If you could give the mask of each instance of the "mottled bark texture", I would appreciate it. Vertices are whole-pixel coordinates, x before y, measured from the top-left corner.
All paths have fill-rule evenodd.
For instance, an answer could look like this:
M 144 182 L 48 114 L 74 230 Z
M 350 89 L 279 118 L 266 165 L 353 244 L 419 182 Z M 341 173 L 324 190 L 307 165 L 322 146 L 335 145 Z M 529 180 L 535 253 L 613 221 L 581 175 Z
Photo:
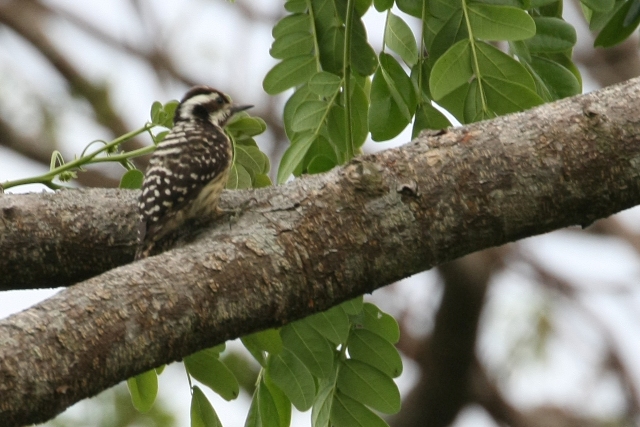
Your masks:
M 91 277 L 131 261 L 135 250 L 137 213 L 135 209 L 136 192 L 123 190 L 91 189 L 67 190 L 54 193 L 0 194 L 0 290 L 25 289 L 66 286 Z
M 583 225 L 640 203 L 640 83 L 635 81 L 519 114 L 440 133 L 424 134 L 409 145 L 356 159 L 348 165 L 319 176 L 307 177 L 281 187 L 226 195 L 223 207 L 237 209 L 236 214 L 222 220 L 187 245 L 132 264 L 121 266 L 68 288 L 36 306 L 0 321 L 0 426 L 14 426 L 46 420 L 73 403 L 154 366 L 175 361 L 195 351 L 247 333 L 286 323 L 470 252 L 571 225 Z M 41 197 L 42 212 L 29 212 L 42 220 L 29 222 L 43 228 L 66 225 L 64 232 L 40 234 L 60 238 L 59 242 L 40 242 L 48 257 L 19 259 L 37 250 L 16 253 L 13 266 L 3 265 L 19 281 L 16 269 L 42 269 L 41 263 L 92 263 L 93 256 L 78 262 L 83 253 L 107 254 L 114 250 L 106 234 L 132 259 L 134 194 L 116 197 L 120 193 L 95 190 L 78 193 L 73 211 L 50 212 L 57 197 L 75 197 L 68 194 L 50 196 L 3 196 L 0 200 L 2 242 L 16 241 L 15 233 L 36 236 L 36 230 L 21 225 L 26 199 Z M 95 204 L 108 194 L 113 195 L 111 207 L 117 214 L 95 210 Z M 93 205 L 92 221 L 61 221 L 66 216 L 83 215 Z M 56 257 L 60 247 L 77 255 Z M 83 267 L 87 276 L 97 270 L 93 265 Z M 58 278 L 73 268 L 60 266 Z M 2 254 L 16 248 L 0 245 Z

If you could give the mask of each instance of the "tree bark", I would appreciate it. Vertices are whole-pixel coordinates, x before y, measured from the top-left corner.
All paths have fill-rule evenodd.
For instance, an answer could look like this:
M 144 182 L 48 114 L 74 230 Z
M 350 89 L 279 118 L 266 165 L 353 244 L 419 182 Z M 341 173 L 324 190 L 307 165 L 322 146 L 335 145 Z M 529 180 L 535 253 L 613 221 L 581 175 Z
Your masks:
M 640 80 L 634 80 L 597 92 L 547 105 L 529 111 L 442 132 L 423 133 L 417 140 L 400 148 L 358 158 L 342 168 L 277 187 L 225 195 L 225 205 L 238 211 L 183 246 L 141 261 L 116 268 L 68 288 L 36 306 L 0 321 L 0 425 L 9 426 L 45 421 L 69 405 L 146 370 L 232 338 L 291 321 L 477 250 L 572 225 L 585 225 L 640 203 Z M 2 265 L 17 286 L 25 288 L 35 275 L 23 269 L 42 269 L 39 278 L 55 275 L 58 286 L 71 284 L 75 279 L 133 258 L 135 193 L 95 190 L 52 195 L 5 195 L 0 198 L 0 254 L 12 253 L 11 263 Z M 12 246 L 24 235 L 32 235 L 43 252 L 34 264 L 34 250 L 22 251 Z M 97 257 L 120 250 L 123 258 L 107 262 L 62 255 L 61 246 L 80 257 L 90 251 Z M 115 213 L 94 208 L 106 196 Z M 92 206 L 91 221 L 78 220 Z M 32 210 L 35 197 L 43 204 L 37 212 Z M 59 231 L 34 233 L 40 227 Z M 57 203 L 61 200 L 75 200 L 75 204 Z

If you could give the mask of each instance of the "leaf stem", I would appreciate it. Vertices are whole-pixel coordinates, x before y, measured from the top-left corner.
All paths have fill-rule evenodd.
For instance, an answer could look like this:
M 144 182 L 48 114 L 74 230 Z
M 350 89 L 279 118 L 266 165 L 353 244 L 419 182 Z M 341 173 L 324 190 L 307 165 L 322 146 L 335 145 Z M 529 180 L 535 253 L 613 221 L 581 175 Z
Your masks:
M 62 160 L 61 156 L 56 159 L 52 159 L 51 168 L 49 172 L 38 176 L 10 181 L 0 184 L 0 190 L 4 190 L 10 188 L 21 185 L 30 184 L 42 184 L 54 190 L 67 187 L 54 183 L 53 180 L 62 173 L 77 170 L 81 170 L 83 165 L 112 161 L 120 161 L 146 154 L 151 152 L 156 148 L 152 146 L 142 148 L 130 152 L 112 156 L 107 156 L 103 158 L 95 158 L 101 153 L 110 151 L 122 143 L 140 134 L 148 131 L 156 125 L 147 122 L 143 127 L 120 136 L 109 143 L 89 154 L 80 157 L 70 162 L 55 167 L 56 162 Z
M 128 152 L 124 152 L 119 154 L 96 158 L 91 162 L 93 164 L 107 162 L 120 162 L 145 155 L 150 154 L 157 148 L 153 146 L 147 146 L 134 150 Z
M 316 68 L 317 72 L 322 71 L 320 60 L 320 53 L 318 41 L 318 35 L 316 26 L 315 22 L 314 13 L 311 0 L 307 0 L 306 2 L 311 23 L 311 27 L 313 38 L 316 62 Z
M 193 386 L 191 376 L 186 367 L 185 365 L 185 372 L 187 377 L 190 390 L 191 394 L 193 394 Z
M 480 90 L 482 106 L 484 112 L 488 111 L 485 94 L 483 88 L 483 84 L 479 66 L 474 37 L 469 18 L 469 14 L 467 6 L 467 0 L 462 0 L 462 8 L 469 36 L 470 44 L 472 53 L 473 61 L 473 65 L 472 63 L 474 73 L 478 82 L 478 89 Z
M 386 14 L 385 22 L 384 27 L 383 34 L 382 47 L 381 52 L 385 53 L 386 43 L 386 38 L 387 30 L 389 25 L 391 13 L 391 9 L 389 9 Z
M 351 127 L 351 68 L 350 70 L 352 25 L 354 9 L 355 4 L 353 0 L 348 0 L 346 14 L 343 59 L 344 96 L 345 116 L 345 134 L 347 150 L 346 156 L 348 161 L 349 160 L 354 157 L 355 149 L 353 145 Z
M 426 29 L 427 6 L 425 1 L 422 6 L 421 17 L 420 47 L 418 59 L 418 84 L 419 94 L 418 105 L 424 104 L 423 77 L 423 66 L 428 54 L 425 56 L 425 50 L 424 41 Z

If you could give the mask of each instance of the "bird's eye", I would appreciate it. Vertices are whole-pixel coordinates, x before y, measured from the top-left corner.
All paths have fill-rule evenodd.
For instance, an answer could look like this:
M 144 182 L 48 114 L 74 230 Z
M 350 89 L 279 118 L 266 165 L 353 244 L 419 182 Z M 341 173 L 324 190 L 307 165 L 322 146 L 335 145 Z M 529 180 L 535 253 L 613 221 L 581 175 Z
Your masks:
M 222 97 L 220 96 L 219 95 L 216 99 L 216 103 L 220 104 L 219 105 L 223 104 L 223 102 L 224 102 Z

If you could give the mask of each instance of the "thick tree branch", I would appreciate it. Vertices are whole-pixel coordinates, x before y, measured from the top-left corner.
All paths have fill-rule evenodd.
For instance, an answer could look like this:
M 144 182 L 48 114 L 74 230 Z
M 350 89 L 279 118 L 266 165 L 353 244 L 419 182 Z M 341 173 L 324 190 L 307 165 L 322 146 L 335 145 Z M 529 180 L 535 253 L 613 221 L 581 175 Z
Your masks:
M 6 194 L 0 196 L 0 269 L 3 273 L 0 279 L 0 290 L 51 287 L 70 285 L 131 261 L 135 247 L 137 213 L 134 208 L 136 192 L 112 189 L 80 189 L 60 191 L 56 193 Z
M 288 322 L 473 251 L 575 224 L 585 224 L 640 203 L 640 118 L 640 88 L 637 79 L 606 90 L 440 134 L 426 135 L 401 148 L 358 158 L 345 167 L 269 189 L 236 193 L 233 197 L 247 201 L 234 218 L 220 222 L 189 245 L 115 269 L 64 290 L 44 302 L 0 322 L 0 426 L 19 425 L 46 420 L 73 403 L 150 368 L 179 359 L 195 351 L 241 335 Z M 128 254 L 132 250 L 133 194 L 119 198 L 117 191 L 85 192 L 85 206 L 75 206 L 78 212 L 99 200 L 90 196 L 112 195 L 117 215 L 95 211 L 92 219 L 113 225 L 111 238 Z M 31 231 L 20 227 L 24 202 L 35 196 L 4 196 L 0 200 L 1 253 L 9 252 L 6 240 Z M 50 247 L 75 241 L 101 225 L 78 224 Z M 72 224 L 73 211 L 59 210 L 55 217 Z M 54 201 L 58 195 L 42 197 L 44 203 Z M 95 252 L 108 252 L 114 248 L 101 246 Z M 91 246 L 82 246 L 77 253 L 90 250 Z
M 466 233 L 467 227 L 481 225 L 478 231 L 494 240 L 477 242 L 475 247 L 481 248 L 573 224 L 587 224 L 596 219 L 637 204 L 638 138 L 640 131 L 637 115 L 640 80 L 636 79 L 614 87 L 541 107 L 530 111 L 458 129 L 439 135 L 424 135 L 409 146 L 362 158 L 360 165 L 372 179 L 382 179 L 382 175 L 393 181 L 404 200 L 413 201 L 409 206 L 425 206 L 420 216 L 437 215 L 434 219 L 451 223 L 458 233 Z M 83 192 L 63 192 L 55 194 L 3 195 L 0 200 L 0 253 L 8 255 L 0 258 L 0 289 L 68 285 L 131 260 L 135 244 L 135 194 L 113 190 L 90 190 Z M 322 177 L 308 177 L 285 186 L 258 191 L 264 199 L 287 198 L 291 206 L 302 201 L 289 198 L 309 185 L 332 184 L 332 189 L 346 198 L 348 188 L 340 188 L 343 171 Z M 227 192 L 223 197 L 223 206 L 228 209 L 240 206 L 254 197 L 251 192 Z M 458 242 L 455 256 L 469 251 Z M 108 255 L 103 259 L 93 260 L 92 254 Z M 376 194 L 371 194 L 369 200 L 380 199 Z M 37 248 L 39 252 L 27 251 L 28 247 Z M 399 217 L 402 224 L 411 218 Z M 430 221 L 430 228 L 441 223 Z M 344 206 L 352 201 L 342 198 Z

